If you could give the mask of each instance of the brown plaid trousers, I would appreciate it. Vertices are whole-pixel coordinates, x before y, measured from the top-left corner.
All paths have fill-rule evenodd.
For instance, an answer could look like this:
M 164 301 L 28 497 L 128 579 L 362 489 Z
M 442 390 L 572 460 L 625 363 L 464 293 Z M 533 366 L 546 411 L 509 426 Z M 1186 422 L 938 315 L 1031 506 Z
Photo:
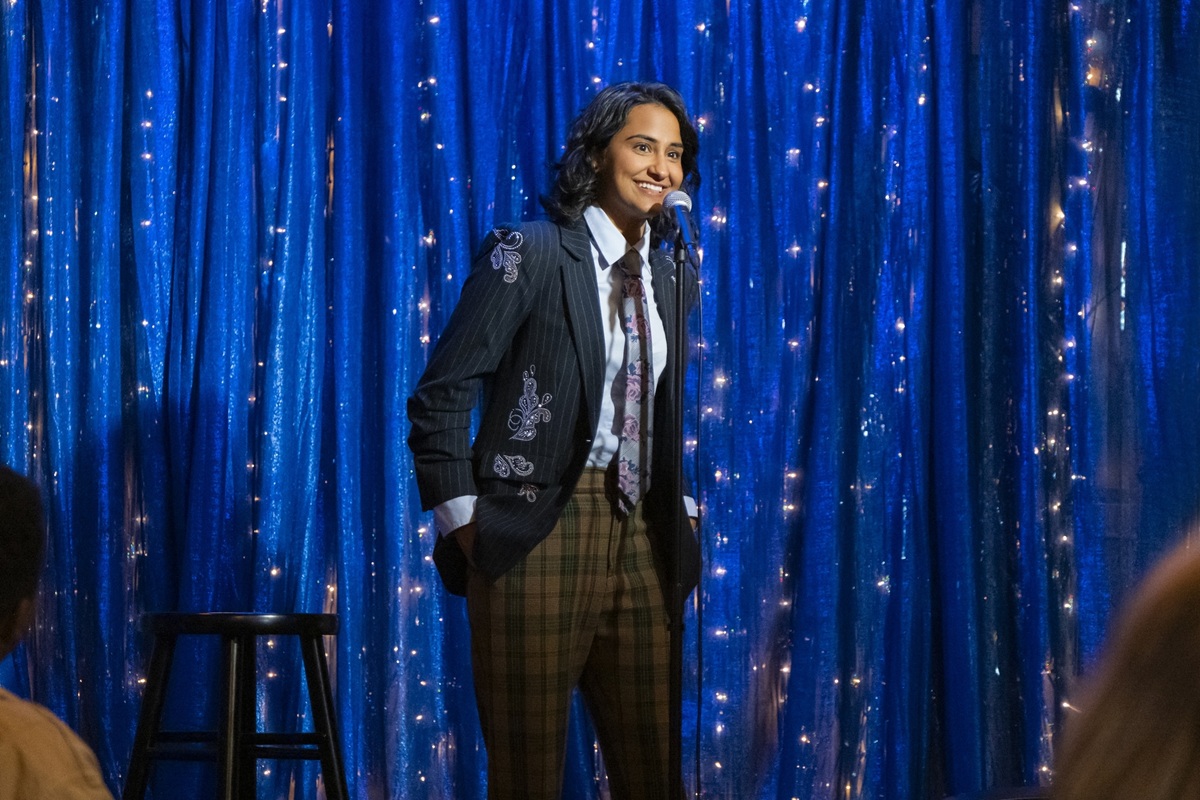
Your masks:
M 488 758 L 488 797 L 492 800 L 556 800 L 560 797 L 572 690 L 579 687 L 596 731 L 614 800 L 654 800 L 667 797 L 669 632 L 663 594 L 639 505 L 627 520 L 617 519 L 605 490 L 605 471 L 587 468 L 556 527 L 523 561 L 492 584 L 472 569 L 467 592 L 476 696 Z

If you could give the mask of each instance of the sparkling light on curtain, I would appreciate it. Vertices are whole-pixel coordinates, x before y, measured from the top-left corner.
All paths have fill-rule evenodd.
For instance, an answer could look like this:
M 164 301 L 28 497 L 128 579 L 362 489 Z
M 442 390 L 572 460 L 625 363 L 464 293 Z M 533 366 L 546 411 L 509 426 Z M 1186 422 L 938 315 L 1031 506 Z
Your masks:
M 697 742 L 704 797 L 925 799 L 997 785 L 1050 781 L 1055 738 L 1078 674 L 1097 655 L 1112 608 L 1149 562 L 1190 525 L 1200 493 L 1200 22 L 1193 0 L 979 0 L 527 0 L 388 2 L 349 0 L 9 0 L 0 5 L 0 459 L 35 476 L 46 492 L 51 540 L 36 631 L 0 669 L 2 684 L 50 705 L 92 743 L 114 791 L 124 782 L 148 649 L 138 616 L 154 610 L 337 611 L 343 625 L 334 650 L 339 713 L 352 791 L 359 798 L 484 797 L 485 762 L 472 695 L 464 604 L 442 592 L 431 563 L 432 519 L 418 509 L 403 405 L 456 299 L 473 249 L 492 225 L 535 215 L 569 120 L 603 84 L 657 77 L 680 88 L 701 128 L 703 186 L 696 201 L 705 254 L 696 433 L 706 570 L 687 651 L 686 750 Z M 263 652 L 260 706 L 273 726 L 306 725 L 295 650 Z M 213 654 L 178 661 L 171 713 L 212 717 Z M 573 727 L 566 797 L 604 796 L 589 730 Z M 260 797 L 314 796 L 315 767 L 260 762 Z M 165 769 L 159 797 L 206 778 L 203 768 Z

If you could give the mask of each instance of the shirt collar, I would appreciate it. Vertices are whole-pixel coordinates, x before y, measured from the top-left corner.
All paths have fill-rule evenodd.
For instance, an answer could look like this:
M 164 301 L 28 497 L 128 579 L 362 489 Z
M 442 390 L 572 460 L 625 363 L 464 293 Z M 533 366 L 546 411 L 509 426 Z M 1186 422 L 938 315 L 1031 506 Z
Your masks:
M 589 206 L 584 210 L 583 215 L 590 233 L 592 241 L 600 255 L 602 269 L 609 267 L 619 261 L 629 249 L 636 249 L 644 265 L 648 264 L 649 250 L 649 224 L 644 224 L 642 237 L 634 248 L 630 248 L 621 232 L 617 229 L 604 210 L 597 206 Z

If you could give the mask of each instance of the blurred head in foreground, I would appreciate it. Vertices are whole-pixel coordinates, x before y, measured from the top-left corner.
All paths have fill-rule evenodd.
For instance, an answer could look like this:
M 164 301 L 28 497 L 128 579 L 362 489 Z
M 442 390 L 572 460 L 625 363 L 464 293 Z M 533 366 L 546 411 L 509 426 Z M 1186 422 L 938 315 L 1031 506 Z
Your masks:
M 20 640 L 32 619 L 35 600 L 45 549 L 45 533 L 40 496 L 36 486 L 26 478 L 7 467 L 0 465 L 0 659 L 6 657 Z
M 1145 579 L 1113 629 L 1103 655 L 1087 686 L 1080 713 L 1067 719 L 1064 742 L 1056 761 L 1053 795 L 1057 800 L 1176 800 L 1180 798 L 1200 798 L 1200 550 L 1184 545 L 1171 552 Z

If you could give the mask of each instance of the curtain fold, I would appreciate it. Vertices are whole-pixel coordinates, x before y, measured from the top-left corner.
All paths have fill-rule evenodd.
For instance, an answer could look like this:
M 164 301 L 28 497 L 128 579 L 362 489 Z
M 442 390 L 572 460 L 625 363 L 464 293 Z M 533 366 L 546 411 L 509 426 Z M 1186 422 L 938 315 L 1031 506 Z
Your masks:
M 1101 651 L 1106 624 L 1141 572 L 1194 522 L 1200 490 L 1194 398 L 1200 393 L 1200 23 L 1192 0 L 957 3 L 902 0 L 509 0 L 463 3 L 10 0 L 0 5 L 0 459 L 34 476 L 45 492 L 51 537 L 36 629 L 0 670 L 0 683 L 51 706 L 91 742 L 114 791 L 123 784 L 149 646 L 138 619 L 159 610 L 337 611 L 342 627 L 331 652 L 348 777 L 355 797 L 484 797 L 487 761 L 475 711 L 464 603 L 442 592 L 430 559 L 435 532 L 413 482 L 404 405 L 456 300 L 474 249 L 491 227 L 536 215 L 570 120 L 603 85 L 658 78 L 679 87 L 700 128 L 703 184 L 694 201 L 704 249 L 701 315 L 694 319 L 687 458 L 696 475 L 706 566 L 685 645 L 685 769 L 707 797 L 931 799 L 992 786 L 1051 781 L 1055 740 L 1081 675 Z M 310 720 L 293 646 L 262 642 L 258 703 L 264 726 L 297 730 Z M 215 650 L 194 643 L 177 662 L 170 721 L 215 720 Z M 568 751 L 565 797 L 606 797 L 603 767 L 578 703 Z M 259 762 L 260 796 L 315 796 L 316 765 Z M 158 785 L 159 797 L 186 783 L 206 792 L 210 769 L 190 765 Z

